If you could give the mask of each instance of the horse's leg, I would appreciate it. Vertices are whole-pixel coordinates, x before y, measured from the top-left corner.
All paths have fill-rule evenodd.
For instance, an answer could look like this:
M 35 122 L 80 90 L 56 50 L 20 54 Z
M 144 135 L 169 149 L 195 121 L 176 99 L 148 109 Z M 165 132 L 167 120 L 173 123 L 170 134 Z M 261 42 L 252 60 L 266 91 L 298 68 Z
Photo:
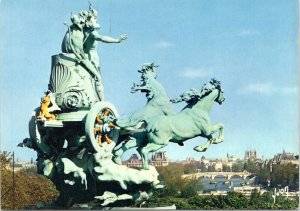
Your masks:
M 222 142 L 224 138 L 224 128 L 223 124 L 222 124 L 218 123 L 220 124 L 216 124 L 212 126 L 211 126 L 207 133 L 209 134 L 207 135 L 202 135 L 208 139 L 206 143 L 204 145 L 200 146 L 196 146 L 194 149 L 195 151 L 200 152 L 205 152 L 211 143 L 212 144 L 217 144 Z M 217 138 L 213 138 L 212 134 L 218 131 L 219 129 L 219 136 Z
M 217 124 L 216 123 L 213 127 L 212 125 L 212 131 L 211 135 L 212 134 L 218 131 L 219 129 L 219 136 L 217 138 L 213 138 L 212 144 L 217 144 L 223 142 L 224 138 L 224 128 L 223 124 L 219 124 L 221 123 Z
M 116 150 L 113 151 L 113 156 L 114 154 L 113 161 L 117 164 L 123 165 L 122 164 L 122 156 L 126 150 L 127 151 L 129 149 L 133 148 L 137 146 L 138 146 L 137 139 L 133 137 L 129 137 L 123 142 L 125 143 L 122 143 L 121 147 Z
M 194 150 L 198 152 L 205 152 L 209 146 L 213 141 L 213 139 L 212 135 L 208 135 L 210 136 L 206 136 L 207 140 L 205 144 L 201 146 L 198 146 L 194 147 Z
M 148 159 L 148 155 L 150 152 L 154 152 L 162 148 L 167 145 L 160 145 L 152 143 L 148 143 L 146 146 L 142 147 L 140 147 L 137 149 L 141 156 L 143 165 L 143 169 L 148 170 L 149 168 Z

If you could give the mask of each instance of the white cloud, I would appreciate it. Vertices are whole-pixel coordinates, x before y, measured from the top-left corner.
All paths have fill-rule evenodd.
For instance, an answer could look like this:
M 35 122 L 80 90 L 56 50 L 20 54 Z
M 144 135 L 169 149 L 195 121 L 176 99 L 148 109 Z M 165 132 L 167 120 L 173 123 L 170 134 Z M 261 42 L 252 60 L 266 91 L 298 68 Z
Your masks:
M 244 37 L 249 36 L 258 36 L 262 34 L 258 31 L 254 30 L 244 29 L 245 30 L 241 30 L 238 34 L 240 36 L 246 36 Z
M 277 87 L 275 86 L 271 83 L 253 83 L 255 84 L 250 84 L 238 90 L 237 93 L 240 95 L 256 94 L 269 95 L 273 94 L 290 95 L 294 95 L 298 93 L 298 87 Z
M 182 74 L 182 78 L 183 77 L 191 79 L 203 78 L 208 77 L 213 75 L 213 70 L 208 68 L 185 68 Z
M 164 40 L 162 40 L 158 42 L 155 44 L 156 49 L 157 48 L 162 49 L 169 48 L 174 46 L 174 44 Z
M 281 89 L 281 93 L 285 95 L 298 95 L 298 87 L 294 86 L 296 87 L 285 87 Z
M 239 90 L 238 89 L 238 94 L 243 95 L 255 93 L 260 94 L 270 94 L 274 92 L 275 90 L 273 89 L 275 89 L 271 83 L 257 83 L 255 84 L 250 84 L 244 87 Z

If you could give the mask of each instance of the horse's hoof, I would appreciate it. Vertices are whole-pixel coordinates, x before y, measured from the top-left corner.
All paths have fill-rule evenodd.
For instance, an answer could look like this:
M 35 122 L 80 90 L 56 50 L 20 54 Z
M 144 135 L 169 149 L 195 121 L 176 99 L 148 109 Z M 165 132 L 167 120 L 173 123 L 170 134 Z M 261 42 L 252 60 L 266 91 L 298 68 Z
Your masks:
M 182 142 L 178 142 L 178 145 L 183 146 L 184 146 L 184 143 Z
M 122 161 L 120 157 L 117 156 L 112 158 L 113 162 L 119 165 L 122 165 Z
M 200 152 L 204 152 L 208 149 L 206 148 L 204 148 L 202 147 L 198 146 L 194 148 L 195 151 Z
M 218 144 L 224 141 L 222 140 L 224 139 L 219 138 L 216 138 L 212 139 L 212 144 Z

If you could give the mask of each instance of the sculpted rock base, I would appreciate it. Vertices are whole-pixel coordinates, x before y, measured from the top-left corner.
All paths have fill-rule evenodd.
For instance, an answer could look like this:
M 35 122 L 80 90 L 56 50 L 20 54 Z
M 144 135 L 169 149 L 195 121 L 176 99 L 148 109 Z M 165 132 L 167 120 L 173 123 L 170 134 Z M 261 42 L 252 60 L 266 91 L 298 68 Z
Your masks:
M 163 187 L 159 183 L 157 170 L 153 166 L 148 170 L 140 170 L 129 168 L 125 166 L 115 164 L 112 160 L 112 154 L 107 143 L 103 143 L 102 150 L 96 153 L 91 153 L 84 149 L 74 151 L 70 148 L 65 149 L 54 159 L 49 159 L 39 158 L 38 166 L 39 172 L 47 176 L 56 186 L 61 195 L 58 198 L 55 202 L 55 206 L 64 207 L 69 207 L 76 203 L 87 203 L 93 201 L 97 207 L 111 205 L 124 205 L 137 204 L 149 199 L 155 189 Z

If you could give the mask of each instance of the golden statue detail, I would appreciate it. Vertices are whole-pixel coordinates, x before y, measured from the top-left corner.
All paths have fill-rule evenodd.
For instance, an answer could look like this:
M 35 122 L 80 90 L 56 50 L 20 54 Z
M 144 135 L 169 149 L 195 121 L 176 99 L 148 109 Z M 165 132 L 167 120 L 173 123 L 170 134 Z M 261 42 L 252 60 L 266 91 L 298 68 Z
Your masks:
M 49 108 L 50 106 L 51 108 L 53 104 L 52 104 L 50 95 L 51 93 L 52 92 L 48 91 L 44 93 L 46 94 L 45 95 L 41 100 L 40 107 L 40 111 L 38 117 L 37 115 L 37 119 L 41 119 L 45 118 L 47 120 L 56 120 L 56 115 L 50 113 Z
M 103 118 L 107 117 L 111 112 L 111 110 L 109 109 L 105 109 L 102 114 L 97 116 L 96 119 L 95 123 L 96 123 L 94 130 L 95 135 L 99 136 L 98 137 L 98 145 L 102 146 L 102 141 L 106 141 L 108 145 L 109 144 L 112 142 L 112 139 L 109 137 L 108 132 L 104 132 L 103 128 L 103 124 L 105 124 L 103 120 Z M 115 125 L 112 123 L 108 123 L 108 127 L 111 128 L 115 128 Z

